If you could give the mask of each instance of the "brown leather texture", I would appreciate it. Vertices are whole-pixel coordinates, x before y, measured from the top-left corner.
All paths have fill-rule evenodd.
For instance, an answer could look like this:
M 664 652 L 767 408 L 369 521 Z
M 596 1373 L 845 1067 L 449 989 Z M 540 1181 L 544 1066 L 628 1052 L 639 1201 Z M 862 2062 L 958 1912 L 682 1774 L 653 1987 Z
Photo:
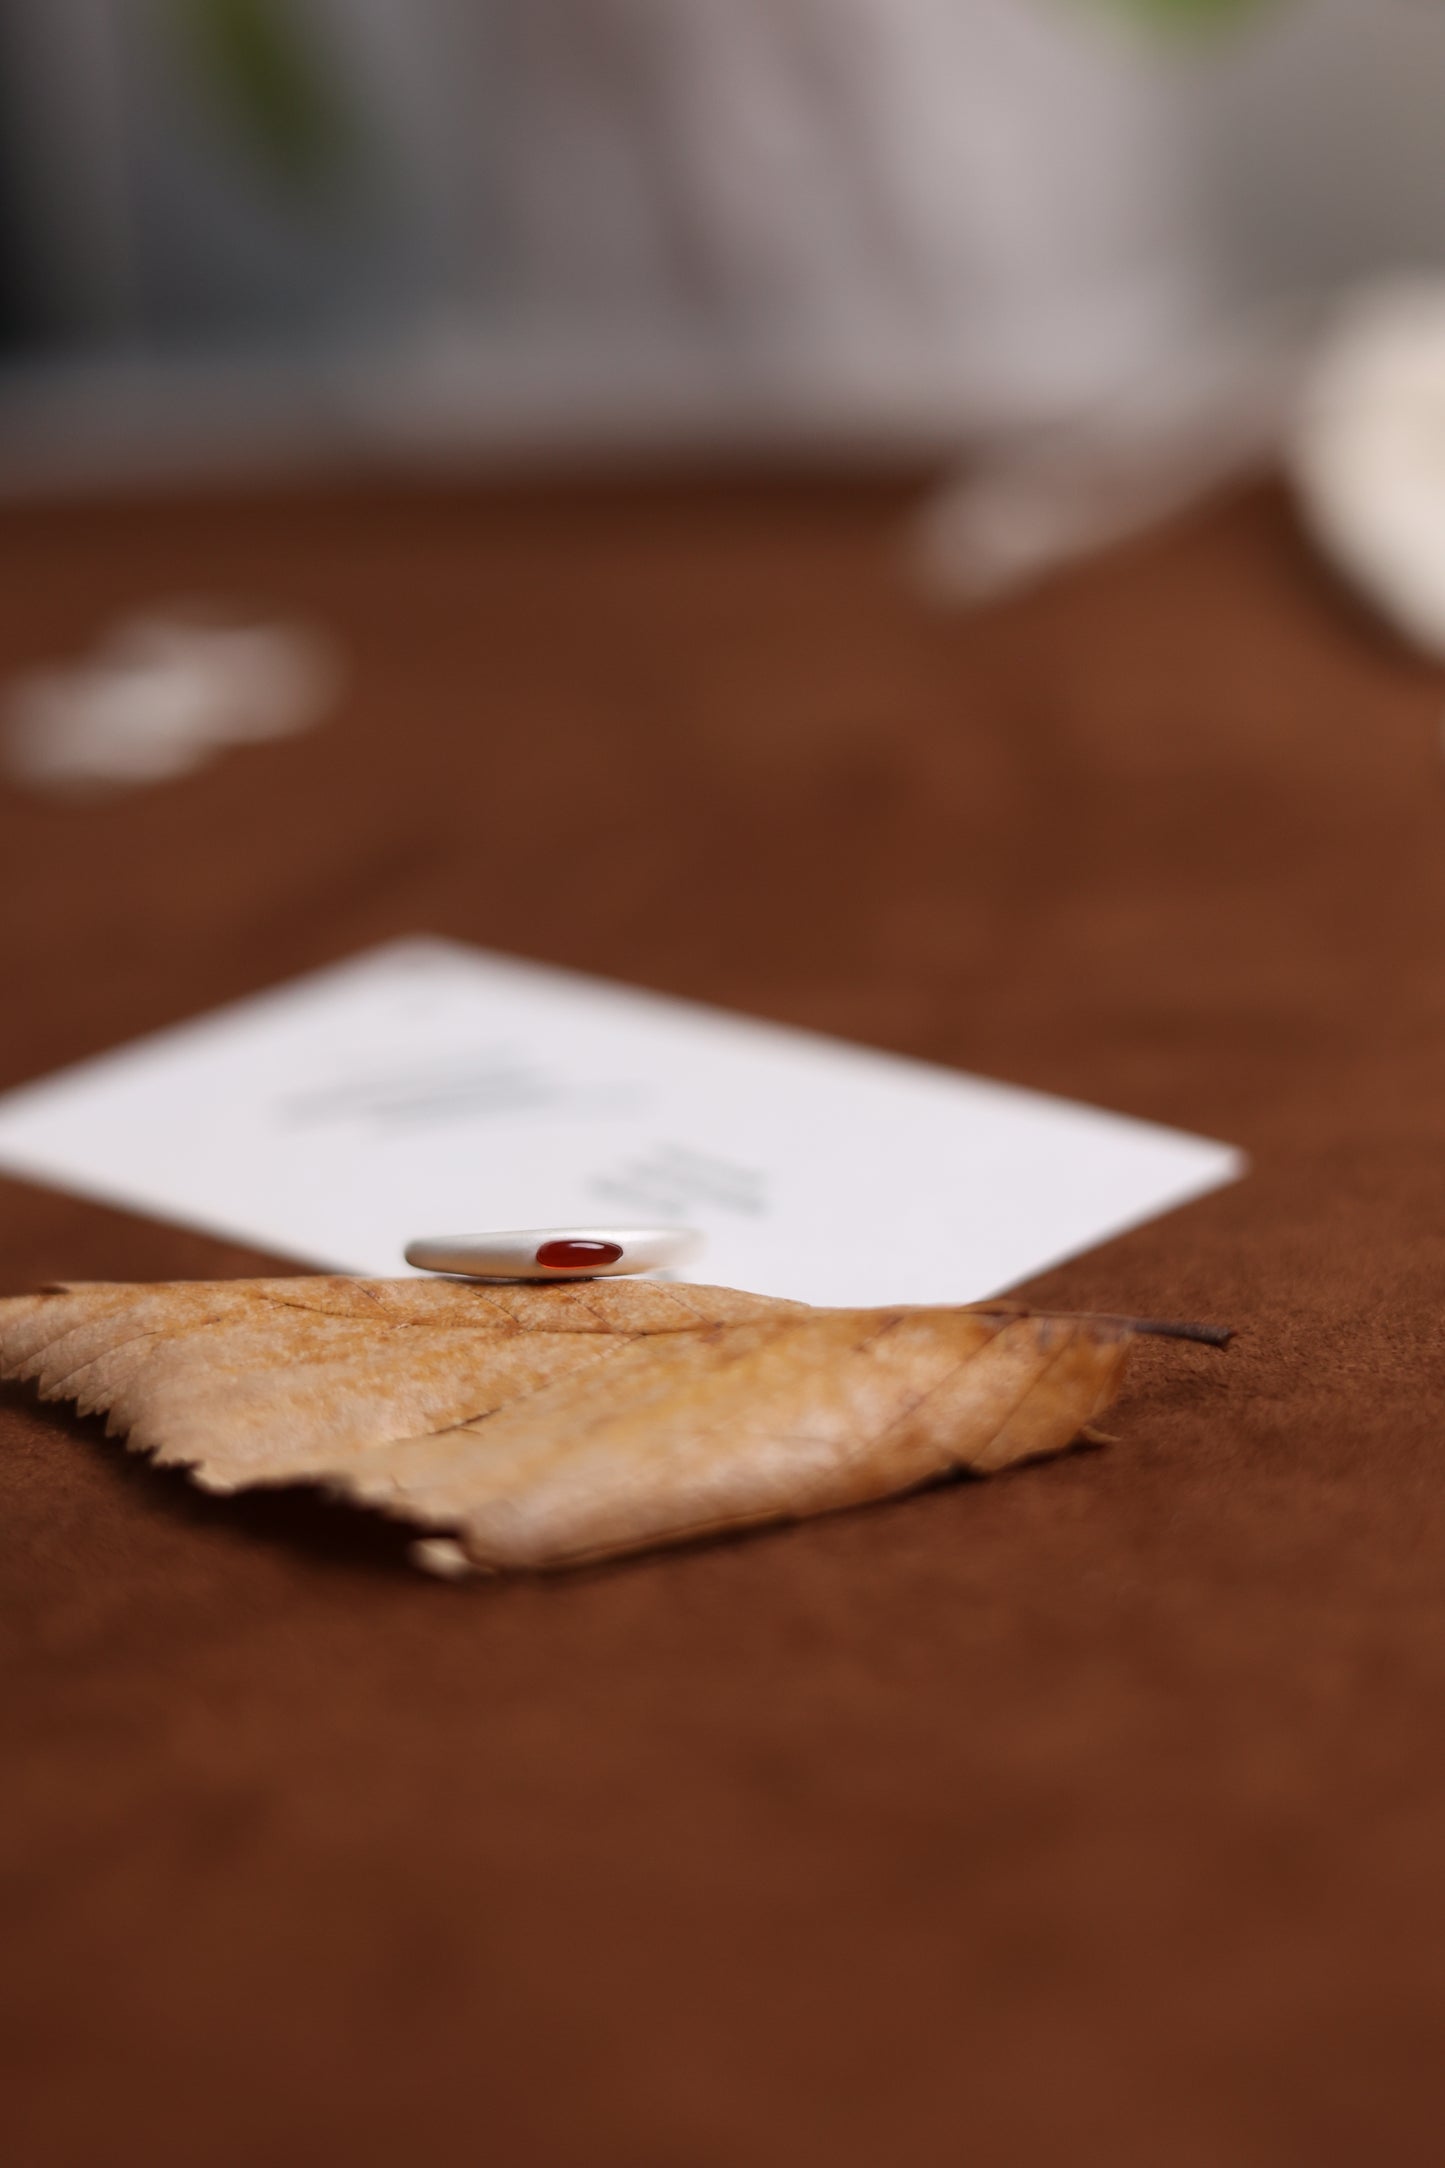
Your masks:
M 1261 488 L 1009 606 L 949 617 L 915 598 L 904 558 L 910 487 L 736 480 L 486 490 L 375 488 L 0 513 L 0 665 L 73 654 L 125 609 L 200 592 L 314 616 L 346 641 L 353 688 L 329 726 L 122 800 L 70 807 L 0 790 L 5 1085 L 403 932 L 433 930 L 1176 1122 L 1247 1147 L 1248 1180 L 1055 1271 L 1028 1292 L 1055 1307 L 1215 1319 L 1239 1330 L 1229 1354 L 1144 1342 L 1102 1449 L 790 1528 L 551 1579 L 445 1586 L 406 1567 L 404 1530 L 309 1494 L 212 1499 L 12 1386 L 0 1397 L 6 2158 L 20 2168 L 279 2168 L 489 2160 L 517 2168 L 1028 2168 L 1061 2160 L 1134 2168 L 1310 2168 L 1438 2160 L 1445 2115 L 1445 807 L 1439 674 L 1399 652 L 1314 566 L 1277 494 Z M 215 1278 L 291 1267 L 192 1233 L 13 1182 L 0 1185 L 0 1293 L 65 1279 Z

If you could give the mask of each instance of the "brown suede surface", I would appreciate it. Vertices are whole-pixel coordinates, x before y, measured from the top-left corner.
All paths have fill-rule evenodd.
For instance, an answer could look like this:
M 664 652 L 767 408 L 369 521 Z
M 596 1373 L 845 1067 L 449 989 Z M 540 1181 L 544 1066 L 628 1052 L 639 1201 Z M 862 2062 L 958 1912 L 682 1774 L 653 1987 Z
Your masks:
M 2 1395 L 4 2157 L 18 2168 L 279 2168 L 484 2160 L 534 2168 L 856 2168 L 1075 2161 L 1144 2168 L 1435 2162 L 1445 2143 L 1445 802 L 1438 676 L 1399 653 L 1312 565 L 1277 497 L 1261 491 L 1009 607 L 949 620 L 912 599 L 902 572 L 903 489 L 726 486 L 305 496 L 0 514 L 0 665 L 72 653 L 123 608 L 200 591 L 311 613 L 342 633 L 356 674 L 344 714 L 325 730 L 108 805 L 59 806 L 0 790 L 4 1085 L 398 933 L 431 929 L 1193 1126 L 1251 1150 L 1248 1181 L 1055 1272 L 1033 1292 L 1060 1305 L 1216 1318 L 1240 1329 L 1231 1354 L 1146 1344 L 1105 1450 L 789 1530 L 552 1581 L 448 1587 L 407 1570 L 396 1530 L 308 1496 L 210 1500 L 17 1390 Z M 0 1184 L 0 1292 L 64 1278 L 249 1274 L 273 1260 L 18 1184 Z

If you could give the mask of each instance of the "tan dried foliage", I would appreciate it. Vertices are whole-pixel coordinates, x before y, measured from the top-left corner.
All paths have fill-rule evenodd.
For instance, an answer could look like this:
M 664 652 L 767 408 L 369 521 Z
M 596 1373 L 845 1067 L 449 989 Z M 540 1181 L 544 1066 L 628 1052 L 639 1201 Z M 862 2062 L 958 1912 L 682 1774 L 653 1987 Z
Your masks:
M 76 1284 L 0 1302 L 0 1376 L 33 1380 L 42 1396 L 108 1414 L 107 1430 L 214 1491 L 311 1481 L 439 1533 L 418 1550 L 436 1568 L 546 1569 L 880 1499 L 964 1470 L 986 1473 L 1067 1447 L 1115 1395 L 1133 1333 L 1125 1322 L 990 1307 L 829 1310 L 729 1290 L 618 1279 L 546 1286 L 321 1277 L 157 1285 Z

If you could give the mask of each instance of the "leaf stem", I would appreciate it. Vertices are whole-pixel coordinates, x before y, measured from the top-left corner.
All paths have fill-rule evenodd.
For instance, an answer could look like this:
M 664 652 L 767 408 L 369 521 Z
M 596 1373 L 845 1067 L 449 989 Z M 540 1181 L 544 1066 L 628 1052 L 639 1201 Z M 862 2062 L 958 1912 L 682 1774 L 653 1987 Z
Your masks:
M 1121 1323 L 1138 1334 L 1171 1338 L 1193 1342 L 1220 1349 L 1227 1348 L 1234 1336 L 1234 1328 L 1196 1322 L 1167 1321 L 1132 1318 L 1122 1318 L 1109 1321 Z
M 989 1302 L 968 1306 L 979 1311 L 1020 1317 L 1041 1316 L 1077 1317 L 1081 1320 L 1119 1327 L 1142 1336 L 1157 1336 L 1187 1341 L 1220 1349 L 1227 1348 L 1235 1335 L 1235 1328 L 1199 1322 L 1149 1319 L 1094 1312 L 1056 1313 L 1034 1310 L 1031 1306 Z

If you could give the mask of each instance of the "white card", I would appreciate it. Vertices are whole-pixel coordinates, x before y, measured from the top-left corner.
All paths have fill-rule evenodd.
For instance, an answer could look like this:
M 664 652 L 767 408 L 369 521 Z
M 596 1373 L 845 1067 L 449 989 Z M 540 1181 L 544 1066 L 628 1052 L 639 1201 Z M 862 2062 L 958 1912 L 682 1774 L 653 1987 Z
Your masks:
M 222 1234 L 324 1269 L 379 1275 L 403 1274 L 402 1246 L 414 1236 L 511 1228 L 656 1223 L 695 1225 L 708 1239 L 691 1278 L 827 1304 L 966 1301 L 990 1295 L 1241 1174 L 1242 1156 L 1227 1146 L 1055 1098 L 443 941 L 398 941 L 0 1097 L 0 1169 Z

